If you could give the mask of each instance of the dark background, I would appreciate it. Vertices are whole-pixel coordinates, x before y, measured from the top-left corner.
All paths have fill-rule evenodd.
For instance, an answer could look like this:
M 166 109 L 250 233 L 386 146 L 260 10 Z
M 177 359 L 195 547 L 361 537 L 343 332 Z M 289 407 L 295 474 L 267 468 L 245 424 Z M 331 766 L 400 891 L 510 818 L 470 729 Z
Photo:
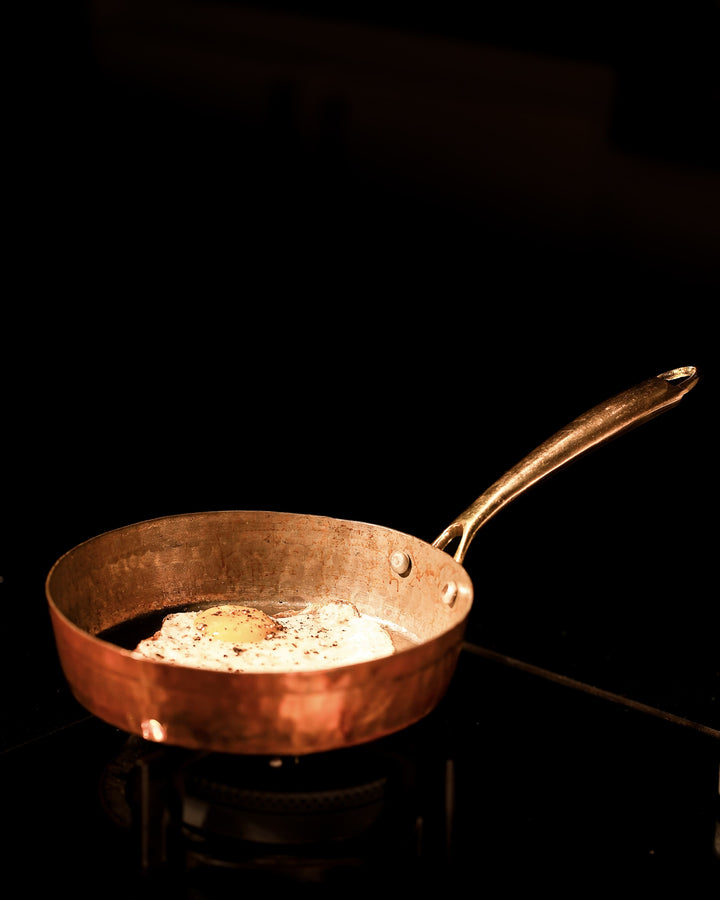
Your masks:
M 21 743 L 77 714 L 57 668 L 44 599 L 43 579 L 56 558 L 85 538 L 145 518 L 205 509 L 264 508 L 360 519 L 433 539 L 498 476 L 574 416 L 629 386 L 675 366 L 697 365 L 703 378 L 680 406 L 536 487 L 479 533 L 465 561 L 478 591 L 468 636 L 483 646 L 717 728 L 718 667 L 714 542 L 717 376 L 714 322 L 718 288 L 717 60 L 710 43 L 719 10 L 708 3 L 588 5 L 513 5 L 513 12 L 421 14 L 398 3 L 347 9 L 340 23 L 319 5 L 119 4 L 64 4 L 18 42 L 19 120 L 10 140 L 18 158 L 9 172 L 17 195 L 9 257 L 20 276 L 6 305 L 3 354 L 5 474 L 1 577 L 9 695 L 5 747 Z

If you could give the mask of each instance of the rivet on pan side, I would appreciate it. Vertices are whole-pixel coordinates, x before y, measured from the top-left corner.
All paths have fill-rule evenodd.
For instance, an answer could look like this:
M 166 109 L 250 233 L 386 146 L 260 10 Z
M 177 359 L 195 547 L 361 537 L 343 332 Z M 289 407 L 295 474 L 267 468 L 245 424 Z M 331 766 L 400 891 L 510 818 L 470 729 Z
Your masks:
M 441 596 L 442 602 L 450 608 L 454 605 L 458 594 L 458 589 L 457 585 L 454 581 L 450 581 L 443 587 Z
M 150 718 L 141 721 L 141 732 L 144 739 L 156 742 L 164 742 L 167 736 L 167 730 L 164 725 L 154 718 Z
M 404 551 L 397 550 L 391 554 L 389 560 L 391 568 L 396 574 L 402 577 L 406 577 L 409 573 L 412 567 L 412 561 L 410 555 Z

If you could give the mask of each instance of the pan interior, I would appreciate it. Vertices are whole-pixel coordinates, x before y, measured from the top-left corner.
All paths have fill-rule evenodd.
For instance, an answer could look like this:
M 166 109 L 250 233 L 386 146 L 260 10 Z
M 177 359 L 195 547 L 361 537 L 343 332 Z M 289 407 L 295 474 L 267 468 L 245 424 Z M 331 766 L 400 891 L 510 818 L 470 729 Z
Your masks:
M 128 650 L 156 630 L 167 613 L 225 603 L 240 602 L 274 615 L 287 614 L 332 599 L 346 600 L 388 628 L 397 651 L 432 640 L 464 619 L 472 604 L 472 585 L 465 571 L 451 556 L 416 538 L 379 526 L 321 517 L 257 511 L 226 511 L 166 517 L 118 529 L 81 544 L 58 561 L 48 577 L 48 598 L 58 611 L 83 631 Z M 390 562 L 398 551 L 410 562 L 407 570 L 399 574 Z
M 157 610 L 108 628 L 97 635 L 100 639 L 127 650 L 134 650 L 139 642 L 149 637 L 159 630 L 165 617 L 171 613 L 184 613 L 197 612 L 208 607 L 217 605 L 217 601 L 208 601 L 188 604 L 180 608 L 169 610 Z M 421 639 L 416 635 L 400 629 L 394 622 L 380 621 L 390 636 L 395 652 L 399 652 L 421 643 Z M 269 615 L 283 617 L 307 608 L 307 604 L 302 606 L 277 601 L 254 605 Z M 223 603 L 237 603 L 241 605 L 251 605 L 242 597 L 232 598 L 228 597 Z

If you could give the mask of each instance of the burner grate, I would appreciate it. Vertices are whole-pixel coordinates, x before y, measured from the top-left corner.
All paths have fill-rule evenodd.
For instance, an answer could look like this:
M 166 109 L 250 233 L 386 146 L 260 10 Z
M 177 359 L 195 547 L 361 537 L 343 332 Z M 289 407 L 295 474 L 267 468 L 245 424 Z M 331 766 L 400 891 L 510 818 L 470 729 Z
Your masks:
M 150 878 L 189 875 L 212 883 L 241 871 L 245 886 L 249 877 L 260 886 L 280 882 L 346 884 L 381 877 L 406 884 L 437 868 L 447 850 L 449 826 L 444 824 L 452 803 L 447 791 L 452 790 L 452 765 L 438 754 L 407 752 L 394 738 L 355 748 L 296 758 L 243 757 L 226 754 L 205 754 L 152 744 L 133 736 L 108 767 L 104 787 L 106 807 L 115 821 L 134 832 L 140 870 Z

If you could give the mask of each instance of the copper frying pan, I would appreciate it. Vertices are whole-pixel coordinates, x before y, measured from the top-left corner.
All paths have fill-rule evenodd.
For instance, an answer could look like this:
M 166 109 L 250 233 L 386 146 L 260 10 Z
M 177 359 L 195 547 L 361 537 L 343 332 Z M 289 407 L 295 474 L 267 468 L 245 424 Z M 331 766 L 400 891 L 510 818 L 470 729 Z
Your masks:
M 386 527 L 323 517 L 260 511 L 219 511 L 164 517 L 117 529 L 84 542 L 61 557 L 48 574 L 46 592 L 60 660 L 73 693 L 86 708 L 105 721 L 150 740 L 192 748 L 248 754 L 299 755 L 359 744 L 399 730 L 427 715 L 444 695 L 455 669 L 473 599 L 473 585 L 461 563 L 478 528 L 532 484 L 584 452 L 676 404 L 698 382 L 695 368 L 685 366 L 651 378 L 576 418 L 499 479 L 430 544 Z M 347 599 L 391 627 L 398 652 L 387 658 L 320 671 L 281 673 L 235 674 L 188 668 L 145 659 L 105 637 L 107 630 L 153 613 L 164 613 L 188 606 L 236 600 L 272 612 L 327 598 Z M 454 557 L 444 549 L 458 539 Z

